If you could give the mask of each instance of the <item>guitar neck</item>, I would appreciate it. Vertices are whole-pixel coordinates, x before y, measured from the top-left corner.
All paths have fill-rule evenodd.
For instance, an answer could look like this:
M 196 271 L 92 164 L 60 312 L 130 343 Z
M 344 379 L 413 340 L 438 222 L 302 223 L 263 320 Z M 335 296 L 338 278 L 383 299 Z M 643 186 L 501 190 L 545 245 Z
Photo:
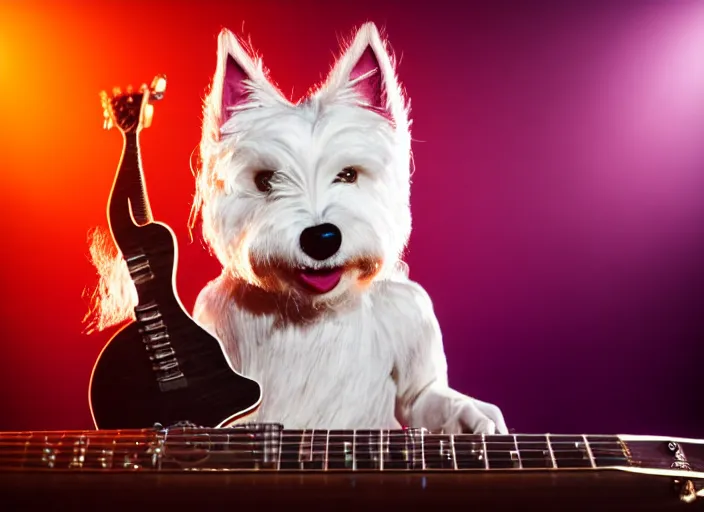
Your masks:
M 638 471 L 682 471 L 700 478 L 704 478 L 704 440 L 658 438 L 643 436 L 565 435 L 536 434 L 524 435 L 434 434 L 418 429 L 388 430 L 286 430 L 275 424 L 256 424 L 229 428 L 176 428 L 156 430 L 125 430 L 50 432 L 17 432 L 0 434 L 0 470 L 67 469 L 107 471 L 241 471 L 256 470 L 379 471 L 400 470 L 429 471 L 558 470 L 628 468 Z
M 139 131 L 123 132 L 123 148 L 121 158 L 110 196 L 108 210 L 108 217 L 111 231 L 118 242 L 132 239 L 131 234 L 136 227 L 153 221 L 143 174 L 140 150 Z

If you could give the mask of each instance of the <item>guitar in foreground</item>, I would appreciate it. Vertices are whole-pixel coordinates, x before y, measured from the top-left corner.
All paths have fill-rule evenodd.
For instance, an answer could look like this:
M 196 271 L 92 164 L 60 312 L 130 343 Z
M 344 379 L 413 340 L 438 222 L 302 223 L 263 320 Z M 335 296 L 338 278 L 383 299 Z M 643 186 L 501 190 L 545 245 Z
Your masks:
M 89 399 L 95 426 L 100 429 L 145 428 L 158 423 L 170 425 L 187 420 L 206 426 L 224 426 L 256 409 L 261 399 L 261 390 L 258 383 L 235 372 L 226 358 L 220 342 L 201 327 L 185 310 L 176 291 L 177 244 L 173 231 L 166 225 L 153 220 L 142 172 L 139 145 L 139 132 L 151 124 L 153 113 L 153 101 L 162 99 L 166 84 L 165 76 L 157 76 L 149 87 L 143 85 L 138 92 L 129 89 L 123 93 L 116 89 L 111 97 L 105 91 L 101 94 L 105 118 L 105 128 L 117 127 L 123 136 L 123 151 L 108 203 L 108 217 L 111 234 L 127 265 L 139 298 L 135 311 L 136 320 L 123 327 L 107 344 L 97 360 L 91 377 Z
M 217 509 L 226 504 L 289 505 L 293 504 L 318 505 L 327 510 L 340 498 L 347 504 L 392 508 L 425 506 L 428 510 L 451 505 L 483 505 L 494 510 L 496 506 L 511 505 L 511 509 L 602 510 L 642 510 L 671 508 L 699 509 L 704 503 L 704 440 L 626 435 L 440 435 L 417 429 L 389 430 L 287 430 L 276 424 L 244 424 L 229 428 L 178 427 L 131 430 L 48 432 L 13 432 L 0 434 L 0 490 L 18 493 L 23 485 L 78 504 L 94 503 L 97 511 L 109 506 L 150 506 L 189 503 L 202 509 L 210 500 Z

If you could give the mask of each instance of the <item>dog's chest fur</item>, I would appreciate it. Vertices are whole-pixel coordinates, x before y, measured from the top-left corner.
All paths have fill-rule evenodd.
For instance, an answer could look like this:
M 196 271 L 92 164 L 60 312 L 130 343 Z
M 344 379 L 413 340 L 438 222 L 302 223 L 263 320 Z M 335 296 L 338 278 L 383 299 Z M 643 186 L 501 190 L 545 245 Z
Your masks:
M 400 362 L 408 359 L 399 340 L 407 340 L 412 333 L 415 318 L 419 316 L 414 295 L 415 283 L 391 282 L 376 283 L 352 306 L 346 307 L 305 324 L 278 325 L 273 315 L 255 315 L 239 306 L 233 300 L 217 303 L 207 300 L 208 296 L 223 296 L 221 281 L 215 280 L 205 289 L 196 308 L 196 318 L 220 338 L 235 369 L 260 383 L 263 390 L 262 402 L 257 412 L 245 420 L 263 422 L 278 422 L 291 429 L 325 427 L 330 429 L 399 428 L 395 413 L 397 387 L 394 377 Z M 213 326 L 209 320 L 216 319 Z

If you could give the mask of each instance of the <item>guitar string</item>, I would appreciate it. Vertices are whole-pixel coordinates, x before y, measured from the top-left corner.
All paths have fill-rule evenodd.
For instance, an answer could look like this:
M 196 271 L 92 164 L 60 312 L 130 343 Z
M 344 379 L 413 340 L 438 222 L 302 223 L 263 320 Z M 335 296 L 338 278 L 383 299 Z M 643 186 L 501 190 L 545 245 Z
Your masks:
M 220 432 L 193 434 L 168 433 L 168 444 L 173 444 L 179 441 L 192 443 L 217 445 L 238 442 L 271 442 L 272 440 L 298 442 L 304 437 L 310 439 L 331 438 L 337 442 L 357 438 L 384 438 L 384 440 L 406 440 L 412 442 L 453 442 L 463 444 L 468 443 L 497 445 L 502 444 L 508 445 L 521 444 L 548 444 L 553 445 L 566 444 L 585 445 L 580 435 L 551 435 L 549 441 L 546 435 L 537 434 L 491 435 L 482 436 L 477 434 L 436 434 L 432 433 L 416 434 L 408 434 L 403 432 L 351 431 L 302 430 L 294 433 L 239 432 L 235 433 Z M 20 444 L 25 445 L 29 443 L 44 444 L 51 442 L 70 442 L 94 445 L 103 441 L 113 443 L 152 443 L 156 440 L 166 440 L 166 437 L 155 433 L 151 435 L 97 435 L 90 433 L 71 435 L 61 433 L 0 435 L 0 446 L 7 444 Z M 597 445 L 601 443 L 620 444 L 618 437 L 601 436 L 585 436 L 589 445 Z
M 249 469 L 235 466 L 239 464 L 249 464 L 253 466 L 277 465 L 281 463 L 290 464 L 322 463 L 326 466 L 353 461 L 344 456 L 336 457 L 321 457 L 322 452 L 302 452 L 296 450 L 288 454 L 306 455 L 294 459 L 278 457 L 278 453 L 272 453 L 268 459 L 252 458 L 250 450 L 238 453 L 250 457 L 231 460 L 209 462 L 207 456 L 191 460 L 176 458 L 180 456 L 194 455 L 192 452 L 178 453 L 169 452 L 170 456 L 162 455 L 156 459 L 150 454 L 145 453 L 138 457 L 123 457 L 131 454 L 127 451 L 120 453 L 112 453 L 107 457 L 92 459 L 87 455 L 78 458 L 66 452 L 64 457 L 29 459 L 33 454 L 18 451 L 16 456 L 10 457 L 0 456 L 0 468 L 16 466 L 31 468 L 52 467 L 58 469 L 75 465 L 87 469 L 102 469 L 95 464 L 100 464 L 103 469 L 116 469 L 125 465 L 130 468 L 156 469 L 164 465 L 213 467 L 227 471 L 229 465 L 235 469 Z M 485 460 L 479 457 L 468 459 L 457 456 L 453 458 L 441 455 L 435 456 L 426 450 L 423 458 L 419 449 L 415 451 L 409 451 L 403 459 L 389 457 L 389 452 L 383 451 L 383 461 L 387 469 L 404 469 L 387 466 L 389 463 L 410 465 L 419 469 L 431 469 L 447 465 L 446 469 L 453 469 L 457 463 L 457 469 L 520 469 L 522 465 L 518 460 L 491 458 L 491 452 L 487 453 L 489 467 L 485 467 Z M 522 469 L 605 469 L 618 466 L 645 467 L 670 469 L 669 465 L 662 467 L 663 459 L 651 457 L 628 461 L 624 459 L 608 463 L 600 463 L 594 465 L 585 457 L 560 457 L 554 466 L 548 454 L 541 459 L 522 459 L 533 464 L 543 462 L 539 467 L 529 466 Z M 359 455 L 353 460 L 357 463 L 375 463 L 380 466 L 382 457 L 370 451 L 369 457 Z M 238 454 L 229 452 L 225 453 L 217 452 L 217 454 L 233 456 Z M 504 466 L 510 462 L 512 467 Z M 361 468 L 362 469 L 382 469 L 378 468 Z M 575 466 L 576 460 L 581 463 Z M 467 466 L 475 463 L 475 467 Z M 697 465 L 691 469 L 697 470 Z M 44 452 L 37 452 L 38 456 Z
M 570 440 L 552 440 L 548 443 L 545 439 L 511 441 L 507 441 L 471 439 L 449 435 L 424 436 L 425 439 L 391 435 L 384 436 L 383 443 L 403 441 L 411 444 L 415 443 L 428 445 L 453 442 L 460 447 L 466 445 L 481 445 L 515 447 L 515 443 L 530 451 L 529 445 L 541 445 L 557 447 L 568 445 L 578 448 L 586 443 Z M 54 437 L 46 436 L 46 439 L 30 438 L 0 439 L 0 448 L 10 446 L 49 446 L 57 444 L 63 446 L 129 446 L 148 446 L 159 442 L 163 442 L 163 438 L 156 437 L 151 439 L 122 437 L 115 439 L 107 437 L 103 439 L 97 438 L 83 439 Z M 167 444 L 171 447 L 181 443 L 196 445 L 206 445 L 216 447 L 237 444 L 299 444 L 304 438 L 294 435 L 287 436 L 272 436 L 268 438 L 232 437 L 221 439 L 169 436 Z M 305 440 L 320 444 L 338 444 L 347 442 L 365 440 L 377 443 L 381 442 L 380 436 L 374 435 L 359 434 L 355 436 L 346 434 L 342 435 L 330 434 L 330 440 L 326 441 L 317 435 L 313 436 L 306 435 Z M 597 449 L 606 445 L 614 446 L 619 444 L 618 439 L 612 440 L 591 440 L 588 445 Z
M 510 440 L 499 440 L 491 436 L 482 437 L 475 434 L 425 434 L 417 438 L 403 433 L 387 433 L 383 434 L 366 431 L 350 433 L 330 433 L 322 431 L 303 431 L 299 433 L 267 434 L 260 435 L 245 433 L 224 433 L 200 435 L 170 434 L 168 438 L 168 445 L 175 446 L 178 442 L 214 446 L 242 443 L 247 444 L 260 443 L 300 443 L 305 438 L 314 442 L 326 444 L 330 438 L 333 443 L 356 441 L 363 439 L 379 441 L 382 435 L 387 442 L 402 440 L 427 444 L 449 442 L 461 445 L 466 444 L 507 445 L 533 445 L 540 444 L 556 446 L 567 444 L 577 447 L 586 445 L 583 441 L 575 441 L 576 436 L 564 435 L 566 439 L 554 436 L 548 441 L 547 437 L 539 434 L 527 435 L 515 435 L 524 439 L 513 439 L 513 435 L 497 435 L 496 437 L 510 437 Z M 46 446 L 52 443 L 66 445 L 72 442 L 72 446 L 102 446 L 101 441 L 107 445 L 150 445 L 157 441 L 166 441 L 165 437 L 155 435 L 150 437 L 125 435 L 119 436 L 97 436 L 89 435 L 69 436 L 60 434 L 48 435 L 29 434 L 28 436 L 0 436 L 0 446 L 28 445 Z M 620 443 L 617 437 L 588 440 L 590 436 L 586 436 L 590 446 L 597 448 L 604 444 L 615 445 Z M 534 439 L 526 440 L 526 436 L 534 436 Z M 323 435 L 327 440 L 322 440 Z
M 525 451 L 535 450 L 536 444 L 546 449 L 551 446 L 561 452 L 562 445 L 571 445 L 573 451 L 581 446 L 586 447 L 584 441 L 575 439 L 586 439 L 592 449 L 603 450 L 607 444 L 616 454 L 623 451 L 617 436 L 597 435 L 582 437 L 569 434 L 547 436 L 543 434 L 479 435 L 475 434 L 442 434 L 397 430 L 358 430 L 352 431 L 322 430 L 305 430 L 273 432 L 236 429 L 226 430 L 211 429 L 211 430 L 191 432 L 187 430 L 174 432 L 168 431 L 168 447 L 173 449 L 180 443 L 194 447 L 207 445 L 210 449 L 223 451 L 221 447 L 237 445 L 245 445 L 250 448 L 255 445 L 300 445 L 305 441 L 316 445 L 353 443 L 358 445 L 363 444 L 379 443 L 382 437 L 385 445 L 394 447 L 416 443 L 431 446 L 435 443 L 444 443 L 454 444 L 461 449 L 468 445 L 480 445 L 488 451 L 508 451 L 497 448 L 505 446 L 522 446 Z M 164 444 L 166 437 L 161 435 L 162 431 L 145 431 L 138 433 L 115 431 L 85 431 L 41 432 L 37 431 L 0 434 L 0 447 L 20 446 L 25 450 L 32 446 L 46 448 L 52 446 L 98 448 L 109 446 L 114 448 L 148 446 L 155 443 Z
M 403 432 L 387 432 L 383 450 L 373 449 L 378 446 L 378 431 L 350 434 L 333 435 L 333 442 L 326 442 L 318 437 L 325 435 L 324 431 L 312 432 L 305 437 L 286 433 L 266 439 L 252 439 L 250 434 L 242 432 L 218 434 L 228 436 L 229 440 L 195 439 L 193 435 L 177 434 L 170 438 L 166 446 L 160 445 L 171 457 L 200 455 L 204 452 L 208 455 L 232 456 L 245 455 L 248 462 L 262 461 L 256 455 L 278 458 L 282 455 L 296 453 L 308 456 L 305 460 L 337 463 L 348 454 L 335 453 L 340 446 L 353 444 L 357 451 L 370 456 L 381 455 L 393 462 L 394 453 L 412 452 L 414 458 L 421 446 L 413 446 L 416 442 Z M 6 435 L 0 438 L 0 461 L 5 463 L 17 460 L 32 463 L 26 459 L 36 454 L 64 458 L 82 456 L 84 461 L 99 450 L 104 456 L 107 452 L 113 457 L 136 456 L 138 461 L 142 458 L 151 458 L 153 454 L 142 450 L 152 448 L 154 439 L 148 440 L 143 436 L 133 435 L 91 437 L 81 445 L 81 440 L 59 434 L 52 436 L 45 435 L 45 441 L 37 440 L 38 434 L 29 434 L 30 438 L 19 436 L 8 440 Z M 453 460 L 449 447 L 433 446 L 432 441 L 452 442 L 452 437 L 460 437 L 464 435 L 426 435 L 422 448 L 425 453 L 426 464 L 434 465 L 455 460 L 465 464 L 467 454 L 484 454 L 491 460 L 492 453 L 497 463 L 496 454 L 504 455 L 515 450 L 489 449 L 499 445 L 515 446 L 513 441 L 491 441 L 491 436 L 485 444 L 474 440 L 473 445 L 481 445 L 480 449 L 470 449 L 455 440 L 455 456 Z M 577 446 L 568 450 L 559 445 L 575 445 L 575 441 L 559 441 L 554 438 L 550 443 L 558 459 L 563 465 L 571 460 L 589 460 L 593 462 L 611 455 L 617 455 L 627 460 L 622 448 L 615 448 L 616 439 L 589 441 L 593 454 L 590 458 L 586 449 L 580 451 Z M 530 453 L 543 451 L 544 463 L 548 462 L 548 443 L 545 438 L 542 442 L 517 441 L 520 445 L 544 445 L 537 449 L 518 448 L 523 460 L 535 461 L 535 457 L 525 457 Z M 325 451 L 332 452 L 334 456 L 320 457 Z M 482 457 L 473 456 L 472 461 L 482 460 Z M 286 451 L 286 445 L 296 449 L 292 451 Z M 564 454 L 576 454 L 580 456 L 565 457 Z M 304 440 L 310 443 L 310 447 L 304 447 Z M 393 442 L 400 439 L 406 441 L 400 444 Z M 364 462 L 364 458 L 357 457 L 354 459 Z M 539 440 L 543 435 L 533 434 Z M 243 462 L 241 458 L 231 462 Z M 179 442 L 184 443 L 184 447 L 179 447 Z M 206 444 L 206 449 L 197 447 Z M 477 436 L 470 433 L 463 436 Z M 100 442 L 101 437 L 107 442 Z
M 248 462 L 253 463 L 272 462 L 278 460 L 292 462 L 289 458 L 284 459 L 279 456 L 299 454 L 298 461 L 313 461 L 340 462 L 352 456 L 351 452 L 331 450 L 329 446 L 327 455 L 323 446 L 300 450 L 300 446 L 291 450 L 258 449 L 235 449 L 210 451 L 162 449 L 161 460 L 174 463 L 188 462 L 177 457 L 195 457 L 197 462 L 210 456 L 229 457 L 228 462 L 235 463 Z M 102 450 L 97 446 L 92 450 L 72 450 L 58 451 L 44 449 L 32 450 L 19 449 L 0 453 L 0 466 L 6 463 L 14 462 L 28 464 L 51 460 L 68 463 L 79 458 L 86 463 L 91 462 L 95 463 L 106 458 L 143 462 L 151 460 L 155 452 L 112 448 L 108 450 Z M 456 450 L 454 458 L 450 449 L 436 450 L 407 448 L 400 450 L 376 450 L 357 445 L 354 459 L 358 461 L 378 460 L 382 454 L 385 461 L 396 462 L 409 461 L 409 457 L 414 458 L 423 452 L 426 465 L 442 462 L 475 463 L 483 462 L 485 454 L 490 463 L 520 462 L 516 460 L 497 457 L 498 453 L 505 456 L 507 452 L 496 450 Z M 638 465 L 663 460 L 652 458 L 627 458 L 623 452 L 618 450 L 606 450 L 593 457 L 595 461 L 617 458 L 620 463 L 608 465 Z M 586 453 L 572 450 L 555 451 L 557 466 L 568 464 L 571 460 L 592 463 Z M 543 454 L 539 457 L 522 457 L 522 460 L 532 462 L 541 461 L 549 467 L 553 466 L 549 452 L 546 450 L 534 452 Z M 393 456 L 404 456 L 397 459 Z
M 146 439 L 154 436 L 168 433 L 169 439 L 175 436 L 233 435 L 298 435 L 305 433 L 340 435 L 367 434 L 374 435 L 378 434 L 407 436 L 418 435 L 428 436 L 435 435 L 447 435 L 475 437 L 480 439 L 484 437 L 488 439 L 502 437 L 525 437 L 546 438 L 546 436 L 557 439 L 569 437 L 574 438 L 607 438 L 611 440 L 618 440 L 618 436 L 614 434 L 556 434 L 534 433 L 494 434 L 461 433 L 457 434 L 436 433 L 422 428 L 364 429 L 295 429 L 281 428 L 268 424 L 245 424 L 241 426 L 225 427 L 173 427 L 154 429 L 110 429 L 90 430 L 86 429 L 53 431 L 49 430 L 25 431 L 0 431 L 0 441 L 7 438 L 13 439 L 23 436 L 37 437 L 41 436 L 60 437 L 119 438 L 139 438 Z
M 338 455 L 345 456 L 350 454 L 337 454 L 336 450 L 342 442 L 327 443 L 327 452 L 334 456 L 320 457 L 325 451 L 326 443 L 321 440 L 312 439 L 309 447 L 304 446 L 304 438 L 293 436 L 297 442 L 287 443 L 296 450 L 285 450 L 285 442 L 254 440 L 236 440 L 202 443 L 208 445 L 207 450 L 188 443 L 199 444 L 191 438 L 184 436 L 185 447 L 179 447 L 170 440 L 167 446 L 159 445 L 171 458 L 170 462 L 178 463 L 174 458 L 181 456 L 214 455 L 235 457 L 245 456 L 230 462 L 243 462 L 242 458 L 247 462 L 262 462 L 261 457 L 282 460 L 281 455 L 299 454 L 299 462 L 340 462 Z M 19 439 L 15 442 L 0 442 L 0 463 L 18 462 L 31 465 L 29 458 L 36 454 L 45 457 L 57 456 L 61 462 L 68 456 L 75 462 L 77 456 L 84 458 L 82 464 L 99 450 L 101 455 L 110 455 L 111 459 L 136 456 L 136 462 L 151 458 L 154 454 L 143 450 L 155 447 L 140 437 L 124 438 L 107 443 L 93 442 L 78 445 L 59 438 L 55 444 L 26 441 Z M 369 437 L 365 440 L 362 436 L 354 444 L 357 453 L 362 453 L 362 457 L 356 456 L 355 460 L 365 462 L 365 456 L 381 457 L 394 463 L 393 454 L 405 453 L 405 458 L 412 454 L 414 460 L 419 451 L 424 452 L 426 465 L 434 465 L 455 460 L 461 464 L 483 460 L 484 455 L 491 461 L 493 453 L 495 465 L 500 460 L 495 457 L 499 453 L 504 455 L 515 450 L 490 449 L 487 445 L 475 450 L 455 445 L 455 457 L 451 457 L 451 452 L 426 442 L 423 447 L 404 444 L 395 444 L 388 440 L 381 451 L 374 448 L 380 445 Z M 573 460 L 596 462 L 609 456 L 618 456 L 629 464 L 633 464 L 635 459 L 626 456 L 622 448 L 614 448 L 615 441 L 595 441 L 589 443 L 594 454 L 589 458 L 587 451 L 573 448 L 569 449 L 562 449 L 561 444 L 574 445 L 569 441 L 555 441 L 551 443 L 558 464 L 564 465 Z M 548 445 L 546 441 L 539 450 L 519 449 L 523 460 L 535 461 L 535 457 L 526 457 L 529 453 L 542 452 L 542 458 L 547 468 L 554 468 L 552 461 L 548 464 Z M 228 449 L 218 449 L 218 445 L 227 446 Z M 509 442 L 491 444 L 514 445 Z M 648 463 L 646 459 L 634 463 Z M 232 445 L 244 445 L 238 449 Z M 469 460 L 465 457 L 469 454 L 473 455 Z M 605 467 L 602 463 L 597 467 Z M 306 457 L 301 459 L 303 453 Z

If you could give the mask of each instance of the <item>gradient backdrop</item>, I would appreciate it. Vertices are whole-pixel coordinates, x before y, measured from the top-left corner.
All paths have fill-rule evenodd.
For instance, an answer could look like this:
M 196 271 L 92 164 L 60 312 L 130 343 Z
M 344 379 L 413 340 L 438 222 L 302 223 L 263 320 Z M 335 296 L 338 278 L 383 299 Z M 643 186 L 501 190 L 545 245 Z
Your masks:
M 190 243 L 186 226 L 193 190 L 189 160 L 198 142 L 201 100 L 215 66 L 216 33 L 224 26 L 249 36 L 283 91 L 299 97 L 330 68 L 339 38 L 367 19 L 384 26 L 401 61 L 399 72 L 413 103 L 416 172 L 413 187 L 414 230 L 408 258 L 412 276 L 430 291 L 445 337 L 452 386 L 502 406 L 510 427 L 523 432 L 635 433 L 704 436 L 704 128 L 704 3 L 688 1 L 463 2 L 418 2 L 232 1 L 67 2 L 3 1 L 0 5 L 0 162 L 2 170 L 0 272 L 3 322 L 0 327 L 0 429 L 92 428 L 86 392 L 93 362 L 113 331 L 84 336 L 81 320 L 88 307 L 81 292 L 97 278 L 88 260 L 87 231 L 106 224 L 105 209 L 122 142 L 117 131 L 104 132 L 98 91 L 115 85 L 138 84 L 163 71 L 170 78 L 165 99 L 156 106 L 154 125 L 142 135 L 143 158 L 154 215 L 174 228 L 180 245 L 179 293 L 190 309 L 200 288 L 220 270 L 198 239 Z

